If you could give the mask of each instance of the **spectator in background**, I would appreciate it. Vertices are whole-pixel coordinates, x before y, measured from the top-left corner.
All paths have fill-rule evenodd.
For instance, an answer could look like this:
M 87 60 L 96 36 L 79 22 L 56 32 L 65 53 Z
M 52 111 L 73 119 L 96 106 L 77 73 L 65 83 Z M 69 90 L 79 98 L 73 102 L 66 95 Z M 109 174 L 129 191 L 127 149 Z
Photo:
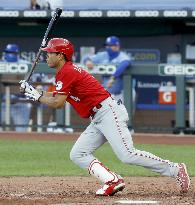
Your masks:
M 15 131 L 19 132 L 23 132 L 27 131 L 27 127 L 29 123 L 30 114 L 31 110 L 31 104 L 29 103 L 25 103 L 21 100 L 25 100 L 24 96 L 21 94 L 11 94 L 11 112 L 11 119 L 13 123 L 15 126 Z M 19 46 L 15 44 L 8 44 L 5 49 L 3 53 L 2 60 L 3 62 L 14 63 L 28 63 L 30 62 L 20 59 L 19 55 L 20 49 L 19 51 Z M 1 116 L 2 122 L 5 122 L 5 96 L 3 96 L 2 111 Z M 21 126 L 25 125 L 24 126 L 24 127 Z
M 90 57 L 90 56 L 84 60 L 86 66 L 89 70 L 93 70 L 94 64 L 114 64 L 116 65 L 116 69 L 115 73 L 112 74 L 112 76 L 107 75 L 103 75 L 102 79 L 103 81 L 103 85 L 113 96 L 117 101 L 120 100 L 124 103 L 123 90 L 123 74 L 127 67 L 131 64 L 131 60 L 130 58 L 125 52 L 121 51 L 121 46 L 120 39 L 115 36 L 111 36 L 106 38 L 105 45 L 105 51 L 101 51 L 96 54 L 96 55 Z M 135 93 L 135 89 L 133 89 L 133 111 L 135 111 L 135 98 L 136 94 Z
M 33 10 L 50 10 L 50 5 L 48 1 L 46 0 L 31 0 L 30 3 L 30 9 Z
M 33 10 L 56 10 L 54 9 L 59 8 L 63 9 L 64 7 L 64 5 L 63 0 L 31 0 L 30 3 L 30 9 Z
M 54 9 L 59 8 L 63 9 L 64 7 L 64 5 L 63 0 L 48 0 L 48 1 L 50 5 L 51 10 L 56 10 Z
M 6 47 L 3 52 L 2 59 L 5 62 L 10 62 L 25 63 L 29 63 L 28 61 L 21 59 L 20 59 L 19 55 L 20 49 L 18 45 L 16 44 L 7 44 Z

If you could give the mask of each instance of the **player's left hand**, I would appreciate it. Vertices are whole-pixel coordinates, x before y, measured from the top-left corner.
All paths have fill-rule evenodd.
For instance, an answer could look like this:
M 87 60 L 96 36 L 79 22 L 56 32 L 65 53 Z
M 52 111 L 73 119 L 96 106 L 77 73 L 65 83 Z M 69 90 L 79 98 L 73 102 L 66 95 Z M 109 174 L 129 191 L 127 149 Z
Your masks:
M 39 101 L 39 100 L 42 95 L 36 90 L 32 91 L 34 92 L 28 93 L 26 92 L 24 93 L 27 99 L 34 101 Z
M 107 84 L 107 88 L 108 88 L 112 87 L 115 80 L 113 77 L 111 77 L 108 82 Z

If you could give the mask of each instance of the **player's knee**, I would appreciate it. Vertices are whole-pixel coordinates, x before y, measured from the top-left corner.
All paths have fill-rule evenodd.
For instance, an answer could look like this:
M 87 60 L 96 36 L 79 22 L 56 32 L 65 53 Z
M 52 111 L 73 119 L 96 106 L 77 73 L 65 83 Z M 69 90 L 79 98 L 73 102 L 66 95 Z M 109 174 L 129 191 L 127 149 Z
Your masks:
M 75 164 L 81 168 L 86 169 L 88 169 L 89 165 L 89 164 L 91 161 L 91 159 L 89 159 L 89 155 L 85 153 L 85 154 L 82 152 L 80 152 L 77 150 L 72 149 L 70 153 L 70 158 Z
M 73 148 L 70 153 L 70 159 L 76 164 L 80 163 L 79 162 L 80 157 L 79 156 L 78 152 L 76 152 Z

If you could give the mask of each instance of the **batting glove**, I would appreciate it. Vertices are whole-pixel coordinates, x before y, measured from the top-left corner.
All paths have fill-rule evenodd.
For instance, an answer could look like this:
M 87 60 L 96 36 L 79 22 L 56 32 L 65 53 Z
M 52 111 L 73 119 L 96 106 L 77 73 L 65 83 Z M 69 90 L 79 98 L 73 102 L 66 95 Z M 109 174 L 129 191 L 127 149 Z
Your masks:
M 36 90 L 35 90 L 31 93 L 24 92 L 26 93 L 24 93 L 27 99 L 34 101 L 38 101 L 39 103 L 39 100 L 42 95 Z
M 31 90 L 33 86 L 28 83 L 27 81 L 23 80 L 22 80 L 18 83 L 22 84 L 20 86 L 20 92 L 24 93 L 27 92 L 31 92 Z
M 39 101 L 39 99 L 42 95 L 43 97 L 43 91 L 40 92 L 35 89 L 34 87 L 24 80 L 20 81 L 21 85 L 20 87 L 20 91 L 24 93 L 25 96 L 29 99 L 33 101 Z

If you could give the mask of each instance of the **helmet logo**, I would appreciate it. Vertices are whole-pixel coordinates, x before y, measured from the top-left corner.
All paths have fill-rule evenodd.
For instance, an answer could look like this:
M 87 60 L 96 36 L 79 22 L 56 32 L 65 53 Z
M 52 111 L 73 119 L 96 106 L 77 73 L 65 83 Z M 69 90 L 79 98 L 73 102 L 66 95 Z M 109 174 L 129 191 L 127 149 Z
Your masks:
M 56 90 L 61 90 L 63 85 L 63 82 L 59 81 L 56 83 Z
M 111 39 L 112 41 L 111 37 L 108 37 L 107 42 L 110 43 L 111 43 Z

